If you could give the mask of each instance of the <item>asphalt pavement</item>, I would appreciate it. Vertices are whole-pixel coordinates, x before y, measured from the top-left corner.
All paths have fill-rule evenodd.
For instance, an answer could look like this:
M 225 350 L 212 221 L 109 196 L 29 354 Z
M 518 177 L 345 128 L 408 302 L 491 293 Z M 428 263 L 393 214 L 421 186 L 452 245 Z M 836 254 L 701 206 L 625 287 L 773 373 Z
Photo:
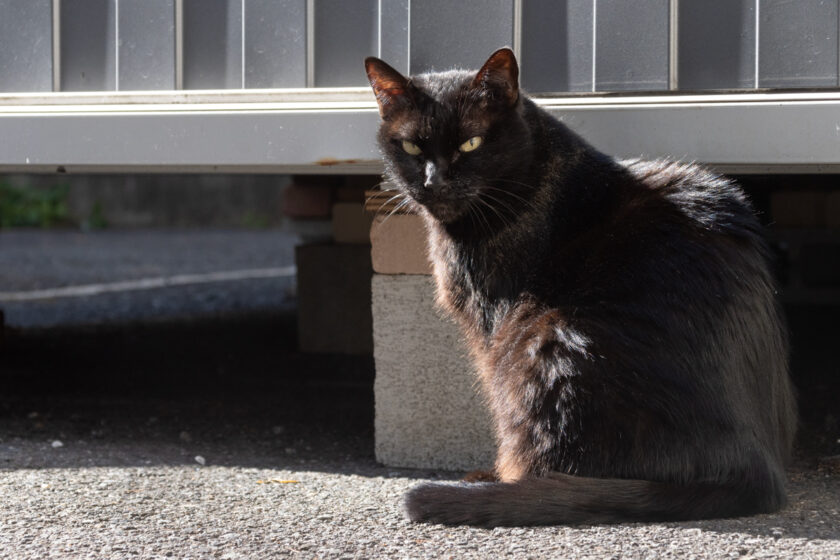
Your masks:
M 16 294 L 16 301 L 0 300 L 7 322 L 0 355 L 0 558 L 728 558 L 840 558 L 840 463 L 829 455 L 834 441 L 801 451 L 790 473 L 790 506 L 776 514 L 729 520 L 604 526 L 486 529 L 412 525 L 401 514 L 401 496 L 410 486 L 429 479 L 455 480 L 461 473 L 391 468 L 377 464 L 373 454 L 373 360 L 365 356 L 303 355 L 297 351 L 293 276 L 284 274 L 292 264 L 295 238 L 283 232 L 112 232 L 89 234 L 0 231 L 0 294 Z M 217 274 L 251 270 L 240 277 Z M 255 271 L 274 271 L 260 278 Z
M 7 326 L 23 328 L 94 325 L 192 318 L 230 312 L 262 311 L 294 305 L 294 248 L 299 239 L 293 234 L 277 230 L 183 231 L 106 231 L 87 233 L 64 231 L 0 231 L 0 305 L 5 313 Z

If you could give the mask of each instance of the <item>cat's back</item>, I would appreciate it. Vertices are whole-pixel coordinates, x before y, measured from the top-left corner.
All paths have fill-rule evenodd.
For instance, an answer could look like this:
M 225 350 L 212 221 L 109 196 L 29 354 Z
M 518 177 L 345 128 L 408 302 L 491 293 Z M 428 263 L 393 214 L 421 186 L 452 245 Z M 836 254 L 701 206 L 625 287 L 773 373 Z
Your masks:
M 614 162 L 612 171 L 597 177 L 598 186 L 611 185 L 610 209 L 582 229 L 567 246 L 558 241 L 557 261 L 551 264 L 557 281 L 552 304 L 569 320 L 569 326 L 594 341 L 592 352 L 602 358 L 586 364 L 594 381 L 621 379 L 629 393 L 670 395 L 687 389 L 698 401 L 682 403 L 686 410 L 730 418 L 736 430 L 754 437 L 779 460 L 788 454 L 795 429 L 796 410 L 787 370 L 788 340 L 764 232 L 748 198 L 736 183 L 700 166 L 664 160 Z M 639 384 L 622 374 L 629 370 L 642 380 Z M 711 408 L 693 409 L 701 401 Z
M 763 244 L 763 232 L 751 203 L 741 188 L 735 182 L 700 165 L 663 159 L 655 160 L 634 159 L 619 163 L 637 185 L 636 195 L 653 203 L 658 203 L 657 208 L 685 221 L 686 227 L 697 227 L 701 231 L 753 238 L 758 244 Z
M 578 280 L 593 286 L 604 283 L 608 291 L 621 298 L 627 297 L 619 287 L 624 286 L 638 295 L 646 292 L 655 298 L 676 291 L 696 301 L 740 291 L 759 293 L 770 299 L 774 298 L 775 288 L 770 266 L 770 254 L 763 229 L 747 196 L 735 182 L 698 165 L 666 160 L 630 160 L 614 163 L 612 173 L 599 181 L 611 184 L 610 200 L 600 203 L 607 211 L 587 228 L 576 243 L 582 251 L 581 270 L 591 273 Z

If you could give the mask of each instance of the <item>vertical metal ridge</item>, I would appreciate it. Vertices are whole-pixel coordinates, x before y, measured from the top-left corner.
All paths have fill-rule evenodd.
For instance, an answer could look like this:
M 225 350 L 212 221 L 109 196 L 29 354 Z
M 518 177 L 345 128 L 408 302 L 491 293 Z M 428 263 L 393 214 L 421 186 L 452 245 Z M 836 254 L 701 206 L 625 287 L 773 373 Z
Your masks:
M 174 16 L 175 64 L 175 89 L 180 90 L 184 89 L 184 62 L 183 39 L 184 35 L 183 0 L 175 0 L 174 9 L 175 11 Z
M 52 0 L 52 88 L 55 93 L 61 91 L 61 0 Z
M 315 0 L 306 0 L 306 13 L 305 17 L 306 31 L 305 45 L 306 59 L 305 63 L 306 67 L 306 87 L 314 87 L 315 83 L 315 35 L 316 31 L 315 26 Z
M 670 0 L 669 13 L 669 90 L 677 90 L 679 86 L 679 0 Z
M 597 0 L 592 0 L 592 42 L 591 46 L 592 66 L 592 72 L 591 76 L 592 86 L 591 91 L 597 91 L 596 84 L 596 67 L 597 45 Z
M 120 0 L 114 0 L 115 12 L 114 10 L 115 30 L 115 43 L 114 47 L 115 59 L 114 63 L 115 73 L 115 90 L 119 92 L 120 88 L 119 71 L 120 71 L 119 62 L 120 46 L 119 23 L 119 4 Z
M 240 68 L 241 80 L 241 89 L 245 89 L 246 83 L 246 15 L 245 0 L 240 0 L 241 8 L 241 16 L 240 58 L 241 70 Z
M 382 57 L 382 0 L 378 0 L 377 5 L 377 57 L 381 59 Z
M 754 29 L 755 33 L 754 56 L 754 88 L 759 88 L 760 51 L 759 47 L 760 45 L 760 0 L 755 0 L 755 10 Z
M 411 0 L 407 0 L 406 8 L 407 12 L 407 39 L 406 46 L 406 74 L 409 75 L 411 74 Z
M 522 55 L 522 18 L 523 0 L 514 0 L 513 5 L 513 27 L 512 42 L 513 40 L 512 48 L 517 59 L 521 59 Z

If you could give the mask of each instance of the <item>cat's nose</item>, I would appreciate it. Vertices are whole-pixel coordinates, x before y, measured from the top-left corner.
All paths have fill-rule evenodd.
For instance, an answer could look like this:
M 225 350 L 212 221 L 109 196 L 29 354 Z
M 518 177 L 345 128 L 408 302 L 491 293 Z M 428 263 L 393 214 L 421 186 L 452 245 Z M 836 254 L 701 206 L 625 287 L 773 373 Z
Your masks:
M 439 165 L 432 161 L 426 161 L 424 187 L 436 194 L 441 193 L 446 187 L 446 182 L 444 174 L 444 169 Z

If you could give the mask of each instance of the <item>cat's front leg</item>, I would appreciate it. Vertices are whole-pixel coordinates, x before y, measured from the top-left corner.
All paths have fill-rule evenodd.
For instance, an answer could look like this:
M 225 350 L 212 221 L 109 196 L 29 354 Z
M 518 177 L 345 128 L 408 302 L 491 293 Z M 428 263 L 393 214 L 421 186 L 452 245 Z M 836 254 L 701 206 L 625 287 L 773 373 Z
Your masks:
M 497 453 L 495 471 L 498 481 L 511 483 L 522 480 L 533 474 L 535 470 L 534 452 L 520 438 L 517 434 L 503 434 Z
M 486 358 L 477 362 L 495 423 L 498 446 L 495 472 L 501 482 L 516 482 L 535 476 L 540 477 L 560 467 L 557 459 L 564 441 L 565 426 L 578 421 L 581 392 L 574 381 L 589 359 L 589 339 L 569 326 L 563 313 L 557 309 L 543 309 L 529 301 L 523 301 L 503 318 L 487 347 Z

